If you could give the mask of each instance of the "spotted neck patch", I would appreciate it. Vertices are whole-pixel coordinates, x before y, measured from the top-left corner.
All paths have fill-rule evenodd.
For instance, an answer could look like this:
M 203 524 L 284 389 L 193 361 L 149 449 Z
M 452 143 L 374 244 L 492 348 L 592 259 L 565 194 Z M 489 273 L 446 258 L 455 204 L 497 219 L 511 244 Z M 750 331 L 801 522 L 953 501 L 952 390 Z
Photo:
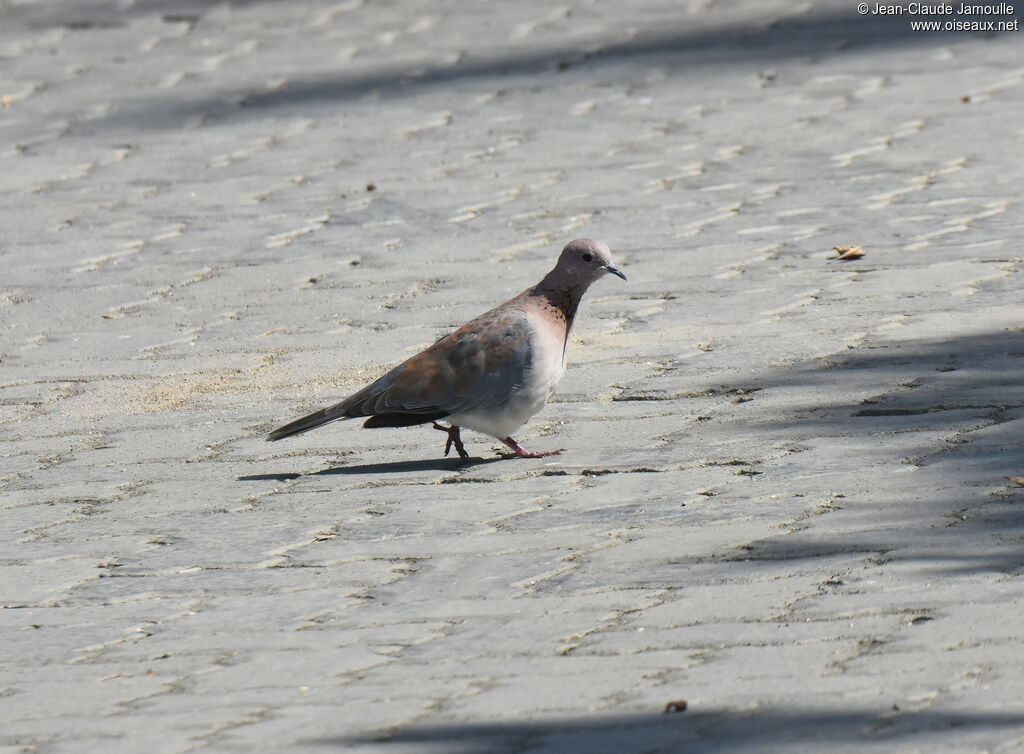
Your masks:
M 584 290 L 578 287 L 564 288 L 540 290 L 535 290 L 540 310 L 555 322 L 565 328 L 563 347 L 563 352 L 569 336 L 573 321 L 583 295 Z

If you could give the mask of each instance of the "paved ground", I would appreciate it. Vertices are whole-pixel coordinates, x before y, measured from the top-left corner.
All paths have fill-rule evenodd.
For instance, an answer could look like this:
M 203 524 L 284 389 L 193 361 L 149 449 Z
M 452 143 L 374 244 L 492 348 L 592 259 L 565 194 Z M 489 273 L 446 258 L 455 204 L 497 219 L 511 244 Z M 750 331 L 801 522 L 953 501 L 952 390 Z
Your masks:
M 855 2 L 630 2 L 206 2 L 0 1 L 0 416 L 1 752 L 353 752 L 1008 751 L 1024 750 L 1024 492 L 1010 477 L 1024 476 L 1021 276 L 1024 49 L 1020 32 L 913 32 L 909 16 L 858 15 Z M 584 303 L 562 392 L 518 437 L 526 446 L 566 448 L 558 459 L 495 462 L 497 443 L 469 435 L 470 465 L 440 458 L 443 436 L 427 428 L 367 431 L 349 423 L 269 446 L 267 430 L 337 398 L 450 328 L 540 279 L 566 241 L 585 234 L 608 241 L 630 281 L 601 280 Z M 867 254 L 848 263 L 829 260 L 833 246 L 858 244 Z

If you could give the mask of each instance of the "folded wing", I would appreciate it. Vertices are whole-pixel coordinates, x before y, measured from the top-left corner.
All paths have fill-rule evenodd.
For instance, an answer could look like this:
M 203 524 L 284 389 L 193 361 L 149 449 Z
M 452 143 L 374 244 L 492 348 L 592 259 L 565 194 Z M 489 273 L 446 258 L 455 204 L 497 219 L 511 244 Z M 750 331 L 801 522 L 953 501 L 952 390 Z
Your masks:
M 338 403 L 277 429 L 267 437 L 270 441 L 301 433 L 338 419 L 367 416 L 365 427 L 405 426 L 434 421 L 450 414 L 463 413 L 506 403 L 521 385 L 532 361 L 530 331 L 525 310 L 504 305 L 475 319 L 393 369 L 368 386 Z

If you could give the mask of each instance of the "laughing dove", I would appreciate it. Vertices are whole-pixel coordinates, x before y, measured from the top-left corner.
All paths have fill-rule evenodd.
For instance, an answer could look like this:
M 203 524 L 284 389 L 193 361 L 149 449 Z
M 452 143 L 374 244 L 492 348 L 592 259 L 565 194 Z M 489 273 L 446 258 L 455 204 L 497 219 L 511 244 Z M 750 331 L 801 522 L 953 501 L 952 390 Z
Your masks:
M 366 387 L 338 403 L 276 429 L 266 439 L 273 441 L 299 434 L 335 420 L 367 416 L 364 428 L 409 426 L 432 422 L 434 427 L 447 432 L 446 457 L 453 444 L 462 460 L 469 457 L 460 438 L 460 426 L 496 437 L 513 450 L 511 457 L 536 458 L 559 453 L 555 451 L 527 451 L 510 436 L 544 406 L 565 373 L 568 339 L 578 305 L 588 286 L 608 272 L 627 279 L 612 261 L 607 244 L 585 238 L 572 241 L 563 250 L 554 268 L 536 285 L 473 320 L 402 363 Z M 437 425 L 438 419 L 447 419 L 449 426 Z

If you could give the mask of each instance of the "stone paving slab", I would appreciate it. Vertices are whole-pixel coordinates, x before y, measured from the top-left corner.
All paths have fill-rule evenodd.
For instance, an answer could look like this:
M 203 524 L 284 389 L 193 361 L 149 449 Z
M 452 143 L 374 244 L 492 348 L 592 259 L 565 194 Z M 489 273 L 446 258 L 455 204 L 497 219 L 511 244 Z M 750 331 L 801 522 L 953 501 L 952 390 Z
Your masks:
M 1024 571 L 1023 450 L 1021 223 L 1024 69 L 1020 32 L 915 32 L 910 15 L 859 14 L 854 2 L 484 2 L 0 0 L 0 505 L 0 720 L 0 752 L 345 752 L 1016 751 L 1024 747 Z M 630 281 L 601 280 L 584 301 L 561 391 L 516 439 L 566 452 L 542 461 L 501 461 L 490 438 L 468 435 L 469 465 L 440 457 L 444 438 L 427 427 L 370 432 L 348 423 L 268 446 L 267 430 L 343 396 L 450 329 L 538 280 L 567 241 L 586 234 L 607 241 Z M 865 256 L 845 263 L 833 260 L 835 245 L 862 245 Z

